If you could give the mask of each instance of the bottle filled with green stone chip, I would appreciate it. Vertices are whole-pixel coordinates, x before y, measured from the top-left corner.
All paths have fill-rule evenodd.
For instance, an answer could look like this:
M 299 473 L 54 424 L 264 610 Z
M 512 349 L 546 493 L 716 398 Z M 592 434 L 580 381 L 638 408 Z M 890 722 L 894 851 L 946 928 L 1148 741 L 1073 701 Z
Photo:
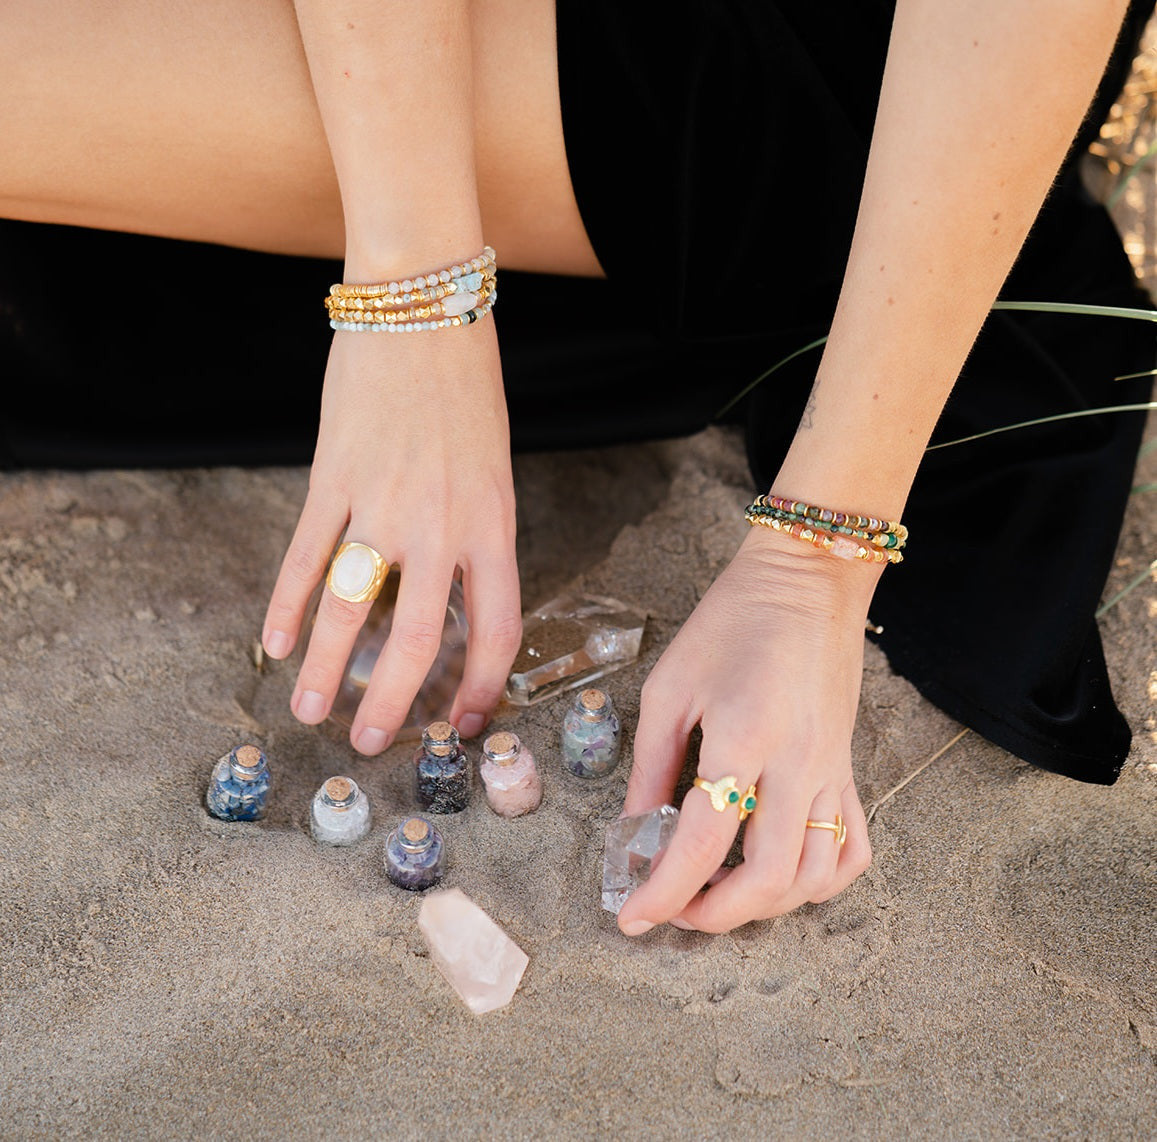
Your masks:
M 561 748 L 563 763 L 570 772 L 581 778 L 593 778 L 605 776 L 614 770 L 619 761 L 621 740 L 620 721 L 609 694 L 598 688 L 587 688 L 578 693 L 564 718 L 561 735 Z

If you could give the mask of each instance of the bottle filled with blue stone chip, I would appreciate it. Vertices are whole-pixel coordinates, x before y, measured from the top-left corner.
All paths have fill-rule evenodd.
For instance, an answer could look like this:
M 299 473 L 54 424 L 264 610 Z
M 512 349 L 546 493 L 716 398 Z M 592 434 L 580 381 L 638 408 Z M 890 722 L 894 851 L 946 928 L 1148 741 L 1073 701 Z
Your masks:
M 597 688 L 586 688 L 578 694 L 565 715 L 561 735 L 561 748 L 564 765 L 575 775 L 582 778 L 602 777 L 612 772 L 618 763 L 621 739 L 620 722 L 609 694 Z
M 441 879 L 444 869 L 444 846 L 441 836 L 430 822 L 419 816 L 411 816 L 389 834 L 385 843 L 384 862 L 388 877 L 397 886 L 412 891 L 420 891 L 430 887 Z
M 371 811 L 367 795 L 350 777 L 334 776 L 325 781 L 313 798 L 310 815 L 310 832 L 316 842 L 340 846 L 355 844 L 369 832 L 371 825 Z
M 216 762 L 206 795 L 206 807 L 213 816 L 226 821 L 256 821 L 265 817 L 270 781 L 270 773 L 265 755 L 257 746 L 249 744 L 237 747 Z
M 467 807 L 470 788 L 470 762 L 460 743 L 458 731 L 447 721 L 438 721 L 427 726 L 423 732 L 422 747 L 415 753 L 416 795 L 419 808 L 424 811 L 441 814 L 461 812 Z

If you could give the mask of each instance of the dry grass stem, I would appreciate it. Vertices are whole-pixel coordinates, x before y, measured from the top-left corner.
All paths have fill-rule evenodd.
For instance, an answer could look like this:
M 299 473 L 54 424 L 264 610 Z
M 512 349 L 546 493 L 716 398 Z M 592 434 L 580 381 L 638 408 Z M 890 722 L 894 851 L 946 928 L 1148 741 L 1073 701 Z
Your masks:
M 869 825 L 879 809 L 920 774 L 948 752 L 954 746 L 971 731 L 966 727 L 935 753 L 924 763 L 908 775 L 894 787 L 873 803 L 866 814 L 866 820 Z

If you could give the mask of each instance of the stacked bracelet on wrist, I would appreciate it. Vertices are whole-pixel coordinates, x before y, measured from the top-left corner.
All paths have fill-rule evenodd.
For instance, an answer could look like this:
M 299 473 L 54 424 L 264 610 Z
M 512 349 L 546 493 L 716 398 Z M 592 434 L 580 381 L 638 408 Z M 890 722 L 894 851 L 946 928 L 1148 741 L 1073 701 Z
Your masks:
M 908 538 L 907 528 L 901 523 L 827 509 L 771 495 L 759 495 L 744 513 L 750 524 L 768 527 L 812 544 L 839 557 L 879 563 L 899 563 L 904 559 L 901 551 Z
M 486 246 L 479 255 L 464 262 L 412 278 L 376 284 L 334 284 L 325 300 L 331 327 L 337 331 L 413 332 L 466 325 L 478 320 L 489 312 L 496 300 L 496 265 L 494 250 Z

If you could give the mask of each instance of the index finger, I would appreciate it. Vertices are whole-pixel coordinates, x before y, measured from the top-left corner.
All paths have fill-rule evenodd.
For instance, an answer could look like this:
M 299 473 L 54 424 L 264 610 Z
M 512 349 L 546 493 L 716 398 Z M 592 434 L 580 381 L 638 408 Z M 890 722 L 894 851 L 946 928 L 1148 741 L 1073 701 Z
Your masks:
M 619 914 L 619 926 L 626 935 L 639 935 L 679 914 L 720 866 L 734 841 L 739 826 L 739 803 L 757 774 L 749 772 L 705 778 L 715 786 L 717 796 L 697 786 L 689 790 L 684 800 L 675 834 L 668 849 L 656 864 L 649 879 L 630 896 Z M 733 801 L 724 792 L 733 788 L 740 796 Z M 708 774 L 713 771 L 705 764 Z

